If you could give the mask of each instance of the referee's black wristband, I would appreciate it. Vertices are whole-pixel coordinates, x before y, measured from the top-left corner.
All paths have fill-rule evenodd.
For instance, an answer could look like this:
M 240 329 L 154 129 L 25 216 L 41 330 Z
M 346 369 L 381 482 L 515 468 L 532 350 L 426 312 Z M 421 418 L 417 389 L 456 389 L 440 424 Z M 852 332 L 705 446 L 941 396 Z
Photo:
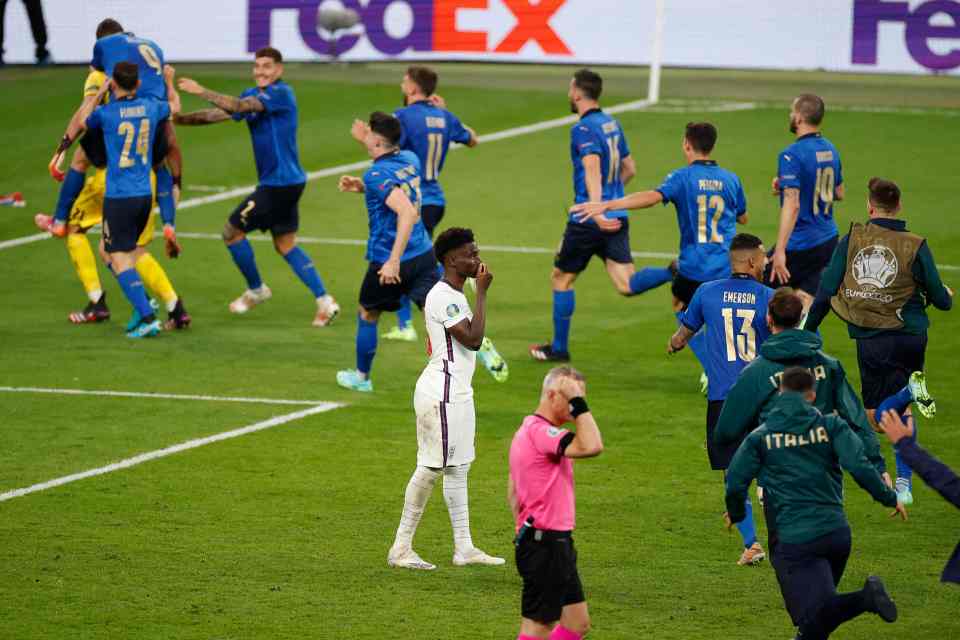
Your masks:
M 580 415 L 590 411 L 585 398 L 579 396 L 570 399 L 569 402 L 571 415 L 575 419 Z

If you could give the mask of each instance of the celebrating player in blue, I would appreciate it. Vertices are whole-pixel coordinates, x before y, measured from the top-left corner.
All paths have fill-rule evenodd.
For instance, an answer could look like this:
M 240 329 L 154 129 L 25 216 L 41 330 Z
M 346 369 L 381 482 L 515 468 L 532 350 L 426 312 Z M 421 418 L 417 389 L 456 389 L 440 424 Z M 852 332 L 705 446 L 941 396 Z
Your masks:
M 423 66 L 412 66 L 407 69 L 401 84 L 405 106 L 393 113 L 401 122 L 403 132 L 400 143 L 400 148 L 414 153 L 418 158 L 422 169 L 421 184 L 422 201 L 421 216 L 425 228 L 431 239 L 435 229 L 444 215 L 446 202 L 444 192 L 438 181 L 451 143 L 455 142 L 471 147 L 477 146 L 477 137 L 473 130 L 463 125 L 455 115 L 446 110 L 444 101 L 435 93 L 438 82 L 437 72 Z M 382 337 L 393 340 L 414 341 L 418 338 L 411 320 L 410 299 L 405 296 L 397 313 L 398 325 Z
M 700 284 L 730 276 L 728 251 L 736 230 L 736 223 L 745 224 L 747 220 L 746 200 L 741 181 L 737 175 L 720 167 L 710 157 L 718 137 L 717 128 L 709 122 L 687 123 L 681 147 L 689 165 L 670 173 L 658 189 L 636 193 L 607 202 L 591 202 L 575 206 L 571 209 L 579 220 L 596 219 L 611 210 L 650 208 L 658 203 L 674 203 L 680 232 L 680 252 L 673 281 L 674 310 L 678 313 L 687 307 Z M 630 283 L 637 294 L 671 279 L 671 269 L 646 268 L 634 275 Z M 702 340 L 698 335 L 688 344 L 705 367 L 708 357 L 702 350 Z
M 534 359 L 544 361 L 570 361 L 568 343 L 571 321 L 575 306 L 574 282 L 595 254 L 603 260 L 612 283 L 621 294 L 628 296 L 635 293 L 632 285 L 635 273 L 629 241 L 627 212 L 611 206 L 592 220 L 579 220 L 569 216 L 559 251 L 556 256 L 552 273 L 554 334 L 552 342 L 531 346 L 530 353 Z M 618 121 L 601 110 L 599 100 L 602 93 L 602 77 L 589 69 L 581 69 L 575 73 L 568 90 L 571 110 L 581 118 L 571 129 L 571 157 L 573 165 L 573 184 L 576 203 L 605 203 L 624 196 L 624 186 L 637 172 L 623 131 Z
M 725 471 L 741 442 L 723 446 L 714 442 L 713 433 L 727 394 L 743 368 L 756 358 L 760 346 L 770 334 L 767 322 L 767 308 L 775 291 L 761 283 L 766 263 L 766 252 L 759 237 L 742 233 L 734 237 L 730 246 L 729 257 L 732 273 L 730 277 L 705 283 L 696 290 L 688 307 L 681 317 L 679 327 L 669 340 L 668 353 L 674 353 L 683 349 L 693 336 L 705 327 L 705 366 L 709 381 L 706 418 L 707 448 L 711 469 Z M 737 524 L 745 548 L 738 562 L 740 566 L 756 564 L 765 558 L 764 550 L 758 542 L 752 515 L 752 506 L 748 497 L 746 504 L 746 517 Z
M 256 51 L 253 72 L 256 87 L 245 90 L 239 98 L 210 91 L 189 78 L 181 78 L 179 88 L 212 103 L 216 107 L 181 115 L 175 122 L 184 125 L 204 125 L 230 120 L 246 122 L 250 131 L 258 177 L 258 187 L 235 210 L 224 225 L 223 238 L 234 261 L 247 283 L 247 290 L 229 305 L 230 312 L 242 314 L 271 297 L 273 293 L 261 278 L 247 234 L 252 230 L 270 231 L 275 249 L 314 296 L 318 307 L 312 325 L 320 328 L 334 321 L 341 308 L 326 289 L 312 261 L 306 252 L 296 244 L 296 234 L 299 227 L 299 202 L 305 187 L 306 176 L 300 164 L 297 143 L 298 109 L 293 89 L 282 80 L 283 68 L 281 53 L 271 46 Z
M 809 309 L 817 292 L 823 270 L 829 262 L 838 241 L 838 231 L 833 214 L 833 203 L 843 199 L 844 191 L 840 156 L 835 146 L 821 134 L 819 129 L 825 113 L 825 106 L 821 97 L 810 94 L 802 94 L 794 100 L 790 114 L 790 131 L 797 136 L 796 141 L 778 155 L 778 174 L 773 181 L 773 192 L 780 197 L 781 211 L 777 241 L 771 253 L 767 280 L 794 288 L 803 301 L 805 312 Z
M 373 162 L 362 178 L 342 175 L 338 186 L 341 192 L 365 193 L 369 228 L 366 256 L 369 265 L 359 293 L 358 329 L 356 339 L 356 369 L 338 371 L 336 380 L 342 387 L 368 393 L 373 390 L 370 374 L 377 345 L 377 322 L 382 311 L 397 311 L 402 296 L 407 295 L 422 309 L 429 291 L 440 279 L 436 269 L 437 264 L 430 238 L 420 218 L 421 194 L 420 162 L 413 153 L 398 149 L 402 133 L 400 121 L 395 116 L 375 111 L 367 123 L 356 120 L 350 134 L 364 145 Z
M 122 289 L 139 316 L 139 323 L 128 331 L 127 337 L 142 338 L 156 335 L 161 329 L 160 323 L 155 317 L 140 277 L 135 269 L 137 242 L 149 219 L 153 203 L 153 188 L 151 182 L 153 143 L 165 120 L 180 109 L 179 98 L 172 86 L 172 68 L 167 71 L 166 77 L 170 87 L 171 102 L 139 97 L 137 91 L 140 84 L 137 65 L 122 61 L 114 66 L 112 84 L 115 100 L 96 109 L 86 120 L 86 128 L 90 131 L 102 130 L 107 160 L 106 190 L 103 206 L 103 233 L 105 250 L 110 255 L 112 268 Z

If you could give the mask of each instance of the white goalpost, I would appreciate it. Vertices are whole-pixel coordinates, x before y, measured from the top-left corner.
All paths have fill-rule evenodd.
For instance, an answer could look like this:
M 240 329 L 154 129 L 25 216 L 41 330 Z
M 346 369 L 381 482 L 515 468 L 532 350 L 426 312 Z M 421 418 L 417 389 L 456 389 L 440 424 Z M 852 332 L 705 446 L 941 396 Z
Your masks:
M 655 0 L 655 8 L 654 31 L 651 55 L 648 90 L 648 94 L 647 99 L 650 104 L 655 104 L 659 102 L 660 96 L 660 89 L 662 58 L 663 36 L 665 17 L 665 6 L 666 0 Z

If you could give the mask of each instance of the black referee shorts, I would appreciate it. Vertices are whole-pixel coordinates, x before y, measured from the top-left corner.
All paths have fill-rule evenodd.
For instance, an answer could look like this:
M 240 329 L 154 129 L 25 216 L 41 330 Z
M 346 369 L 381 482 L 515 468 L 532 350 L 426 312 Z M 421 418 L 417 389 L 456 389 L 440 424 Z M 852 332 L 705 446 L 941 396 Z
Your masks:
M 914 371 L 922 371 L 924 367 L 927 338 L 926 334 L 921 335 L 899 334 L 883 334 L 870 338 L 856 339 L 857 357 L 861 379 L 861 394 L 865 408 L 876 409 L 884 399 L 898 392 L 907 384 L 910 374 Z
M 786 266 L 790 274 L 790 281 L 785 285 L 780 285 L 803 291 L 812 296 L 816 295 L 822 276 L 823 271 L 830 261 L 839 240 L 835 235 L 831 240 L 807 249 L 786 252 Z M 764 273 L 764 283 L 770 285 L 770 276 L 772 272 L 772 257 L 776 247 L 773 247 L 768 253 L 769 261 Z
M 401 299 L 405 294 L 422 309 L 428 292 L 440 279 L 437 269 L 437 262 L 432 248 L 425 253 L 400 263 L 400 284 L 380 284 L 378 272 L 383 264 L 371 262 L 362 282 L 359 297 L 359 304 L 365 309 L 371 311 L 397 311 L 401 305 Z
M 535 540 L 535 530 L 529 530 L 517 546 L 515 552 L 516 565 L 523 582 L 521 613 L 524 618 L 547 624 L 560 620 L 563 607 L 585 601 L 582 585 L 576 567 L 577 554 L 571 532 L 544 532 L 541 540 Z
M 713 401 L 708 401 L 706 419 L 707 449 L 710 465 L 712 470 L 726 470 L 740 445 L 741 441 L 738 441 L 731 444 L 719 445 L 714 442 L 714 431 L 724 404 L 724 400 L 717 400 Z
M 591 258 L 596 256 L 605 261 L 610 260 L 615 263 L 632 264 L 633 260 L 629 239 L 629 222 L 627 218 L 621 218 L 621 228 L 615 232 L 604 232 L 595 225 L 581 224 L 568 221 L 559 250 L 555 257 L 554 266 L 562 272 L 578 274 L 586 269 Z

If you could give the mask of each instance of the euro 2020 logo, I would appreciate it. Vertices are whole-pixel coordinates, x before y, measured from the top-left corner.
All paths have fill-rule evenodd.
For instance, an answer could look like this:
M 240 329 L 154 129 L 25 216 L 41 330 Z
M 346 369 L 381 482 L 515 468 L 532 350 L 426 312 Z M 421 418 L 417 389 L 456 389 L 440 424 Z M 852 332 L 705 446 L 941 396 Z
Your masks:
M 852 265 L 852 273 L 858 285 L 871 287 L 878 290 L 883 289 L 892 284 L 898 273 L 898 262 L 895 254 L 887 247 L 880 245 L 873 245 L 861 249 L 854 258 Z

